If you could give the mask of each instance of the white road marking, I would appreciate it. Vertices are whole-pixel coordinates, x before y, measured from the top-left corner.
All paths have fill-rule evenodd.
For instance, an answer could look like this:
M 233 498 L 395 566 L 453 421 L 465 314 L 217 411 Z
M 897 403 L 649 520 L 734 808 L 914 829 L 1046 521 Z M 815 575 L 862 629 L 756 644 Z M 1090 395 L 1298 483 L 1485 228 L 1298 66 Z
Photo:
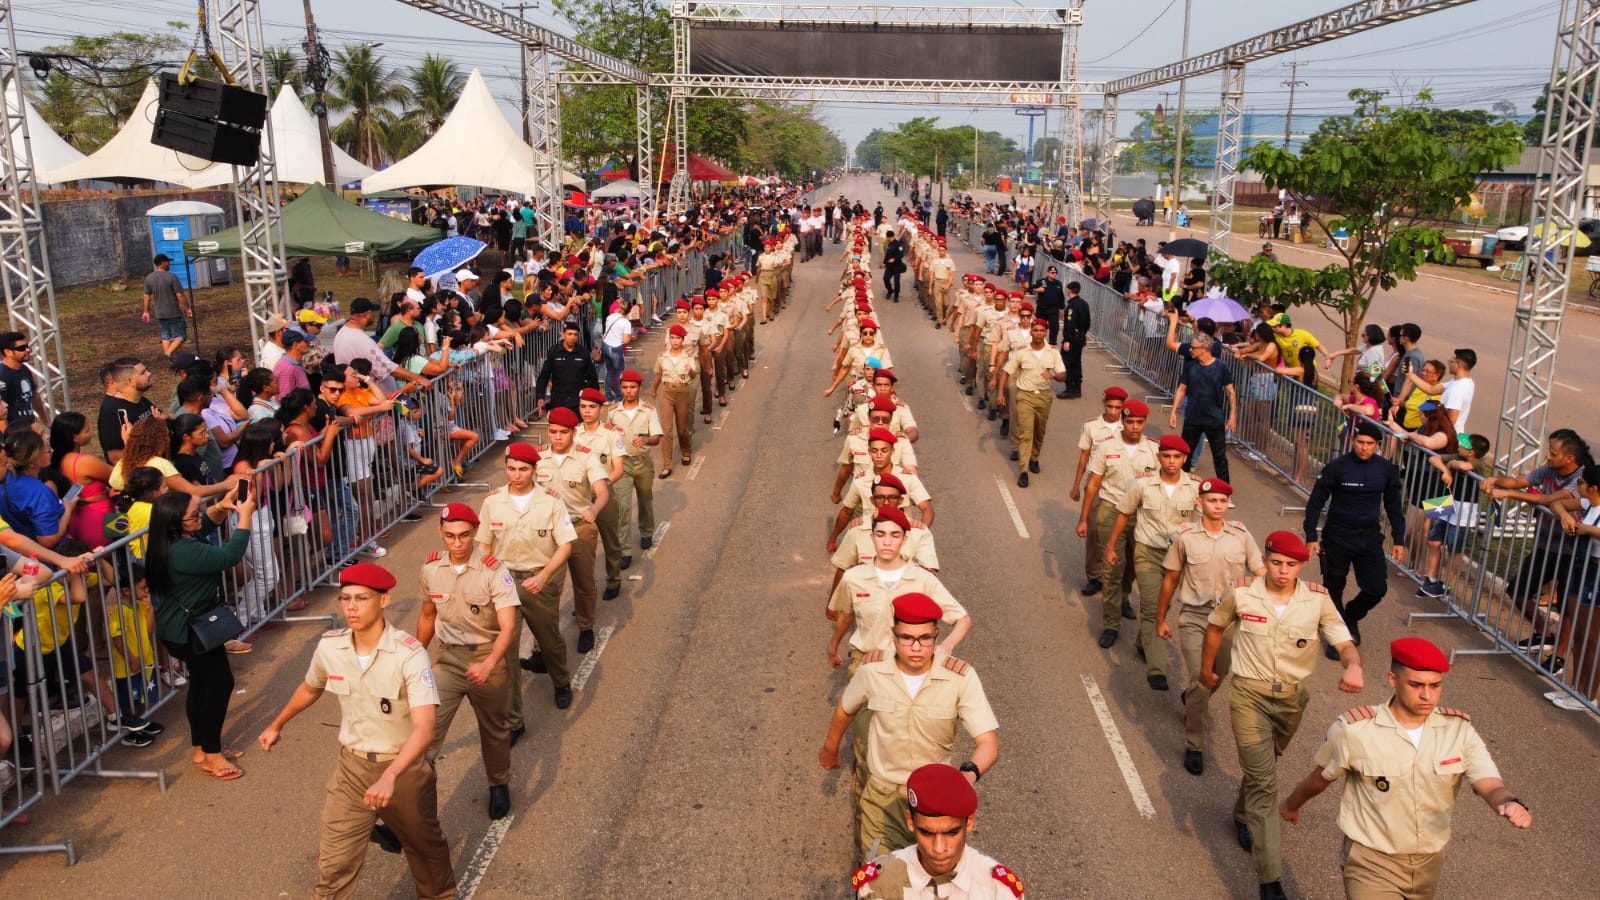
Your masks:
M 652 546 L 643 553 L 645 559 L 652 559 L 661 545 L 670 525 L 670 520 L 666 520 L 659 523 L 652 536 Z
M 731 412 L 731 408 L 725 408 L 718 422 L 713 425 L 713 430 L 718 431 L 722 430 Z
M 1138 773 L 1128 749 L 1123 740 L 1095 679 L 1090 674 L 1081 674 L 1081 680 L 1125 781 L 1136 809 L 1145 819 L 1154 819 L 1155 809 Z
M 513 814 L 500 819 L 492 821 L 487 831 L 470 860 L 462 871 L 456 894 L 458 900 L 471 900 L 494 858 L 501 846 L 505 836 L 515 818 Z
M 1578 339 L 1600 343 L 1600 337 L 1596 337 L 1591 335 L 1576 334 L 1572 336 Z
M 1576 392 L 1581 390 L 1580 389 L 1568 384 L 1558 381 L 1553 382 L 1556 386 Z
M 703 453 L 695 458 L 688 471 L 686 476 L 686 480 L 691 481 L 695 480 L 705 462 L 706 457 Z
M 574 674 L 572 679 L 571 686 L 574 693 L 581 692 L 596 666 L 603 650 L 614 631 L 614 626 L 607 626 L 597 630 L 595 646 L 591 652 L 585 655 L 582 662 Z
M 973 412 L 973 407 L 965 392 L 965 388 L 957 381 L 954 382 L 959 400 L 965 411 L 969 412 Z
M 995 476 L 995 481 L 1016 530 L 1021 538 L 1028 539 L 1029 535 L 1018 508 L 1010 492 L 1003 479 L 999 476 Z

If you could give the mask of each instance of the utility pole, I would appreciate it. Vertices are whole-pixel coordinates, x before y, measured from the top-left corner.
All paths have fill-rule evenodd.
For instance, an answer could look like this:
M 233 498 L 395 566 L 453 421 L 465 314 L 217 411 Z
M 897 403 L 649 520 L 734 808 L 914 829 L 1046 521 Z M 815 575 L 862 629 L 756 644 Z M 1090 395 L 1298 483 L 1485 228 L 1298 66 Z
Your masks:
M 1186 79 L 1182 79 L 1179 87 L 1174 152 L 1171 212 L 1169 222 L 1169 241 L 1176 239 L 1177 210 L 1181 200 L 1181 184 L 1182 178 L 1185 124 L 1186 86 Z M 1185 8 L 1182 47 L 1180 59 L 1187 59 L 1189 54 L 1189 37 L 1192 0 L 1185 0 Z
M 521 114 L 522 132 L 523 142 L 531 145 L 530 111 L 528 93 L 528 54 L 524 52 L 520 54 L 521 60 L 521 72 L 520 81 L 521 85 L 519 109 Z M 505 4 L 501 7 L 508 12 L 515 12 L 521 17 L 525 11 L 539 8 L 539 3 L 520 3 L 518 4 Z
M 1290 61 L 1291 74 L 1290 78 L 1280 83 L 1289 88 L 1288 109 L 1286 115 L 1284 142 L 1284 149 L 1289 150 L 1292 132 L 1292 120 L 1294 108 L 1295 93 L 1297 86 L 1308 86 L 1308 82 L 1297 79 L 1298 61 Z
M 327 50 L 320 40 L 315 23 L 311 0 L 303 0 L 304 13 L 306 22 L 306 40 L 303 45 L 309 78 L 314 95 L 313 110 L 317 120 L 324 181 L 328 189 L 338 193 L 339 188 L 334 168 L 332 146 L 326 100 L 326 85 L 331 72 L 331 60 Z

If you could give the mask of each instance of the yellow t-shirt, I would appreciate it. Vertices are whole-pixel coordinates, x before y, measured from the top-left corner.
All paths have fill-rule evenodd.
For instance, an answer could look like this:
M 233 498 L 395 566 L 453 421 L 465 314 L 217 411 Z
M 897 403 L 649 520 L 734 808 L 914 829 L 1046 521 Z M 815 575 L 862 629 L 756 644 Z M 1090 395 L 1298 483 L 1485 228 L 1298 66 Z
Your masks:
M 32 594 L 40 642 L 39 650 L 43 654 L 53 653 L 61 645 L 69 643 L 81 607 L 70 603 L 65 585 L 60 581 L 49 583 Z M 25 646 L 25 632 L 19 628 L 14 637 L 15 645 L 20 648 Z
M 147 679 L 153 676 L 157 660 L 148 619 L 135 602 L 118 601 L 113 609 L 108 611 L 108 633 L 111 638 L 111 651 L 114 678 L 125 678 L 135 675 L 144 675 Z
M 156 468 L 161 472 L 164 478 L 179 474 L 174 464 L 165 458 L 157 456 L 147 461 L 142 466 Z M 113 469 L 108 481 L 111 488 L 115 491 L 122 491 L 126 484 L 126 475 L 128 471 L 120 460 Z

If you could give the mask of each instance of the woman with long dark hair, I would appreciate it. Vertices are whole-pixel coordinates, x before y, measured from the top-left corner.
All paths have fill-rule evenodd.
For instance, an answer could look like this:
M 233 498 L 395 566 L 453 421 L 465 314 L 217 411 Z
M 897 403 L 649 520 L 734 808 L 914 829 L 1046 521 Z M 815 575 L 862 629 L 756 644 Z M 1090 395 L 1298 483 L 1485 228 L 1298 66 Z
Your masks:
M 67 491 L 74 485 L 81 485 L 82 489 L 71 515 L 68 527 L 68 535 L 88 547 L 99 546 L 103 541 L 105 517 L 114 510 L 108 481 L 112 468 L 101 459 L 81 449 L 92 439 L 86 416 L 80 412 L 68 411 L 57 416 L 51 424 L 49 444 L 52 453 L 51 468 L 67 485 Z
M 221 780 L 234 780 L 245 774 L 232 762 L 240 755 L 224 748 L 221 735 L 235 683 L 226 651 L 220 646 L 208 651 L 198 648 L 190 626 L 198 617 L 222 604 L 222 573 L 242 560 L 249 545 L 256 500 L 253 490 L 241 500 L 231 491 L 205 510 L 198 499 L 181 492 L 167 492 L 154 500 L 145 555 L 147 579 L 156 613 L 157 635 L 171 655 L 186 663 L 189 678 L 186 706 L 194 763 L 206 773 Z M 230 539 L 219 546 L 205 542 L 204 536 L 227 518 L 231 511 L 239 517 Z

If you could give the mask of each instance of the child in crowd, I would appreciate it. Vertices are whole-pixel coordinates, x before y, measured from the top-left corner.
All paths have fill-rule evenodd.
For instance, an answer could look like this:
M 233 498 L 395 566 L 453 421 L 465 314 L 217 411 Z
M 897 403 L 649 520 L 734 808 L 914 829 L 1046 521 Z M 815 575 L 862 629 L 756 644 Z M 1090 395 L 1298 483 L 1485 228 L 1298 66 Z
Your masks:
M 1453 443 L 1438 455 L 1429 457 L 1429 463 L 1440 472 L 1443 483 L 1450 490 L 1451 504 L 1442 516 L 1431 521 L 1428 528 L 1426 556 L 1422 573 L 1425 580 L 1417 592 L 1418 597 L 1443 598 L 1448 592 L 1445 580 L 1441 578 L 1443 551 L 1447 547 L 1455 560 L 1465 548 L 1467 536 L 1476 531 L 1479 523 L 1478 495 L 1482 481 L 1493 473 L 1488 454 L 1491 446 L 1488 438 L 1480 434 L 1459 434 Z
M 155 627 L 153 608 L 142 564 L 132 566 L 132 585 L 120 590 L 114 603 L 107 605 L 107 631 L 111 645 L 111 655 L 118 711 L 123 725 L 131 729 L 122 742 L 131 746 L 148 746 L 162 729 L 155 723 L 144 720 L 137 714 L 155 703 L 159 695 L 159 683 L 156 678 L 157 658 L 152 637 Z M 135 727 L 144 722 L 144 728 Z

